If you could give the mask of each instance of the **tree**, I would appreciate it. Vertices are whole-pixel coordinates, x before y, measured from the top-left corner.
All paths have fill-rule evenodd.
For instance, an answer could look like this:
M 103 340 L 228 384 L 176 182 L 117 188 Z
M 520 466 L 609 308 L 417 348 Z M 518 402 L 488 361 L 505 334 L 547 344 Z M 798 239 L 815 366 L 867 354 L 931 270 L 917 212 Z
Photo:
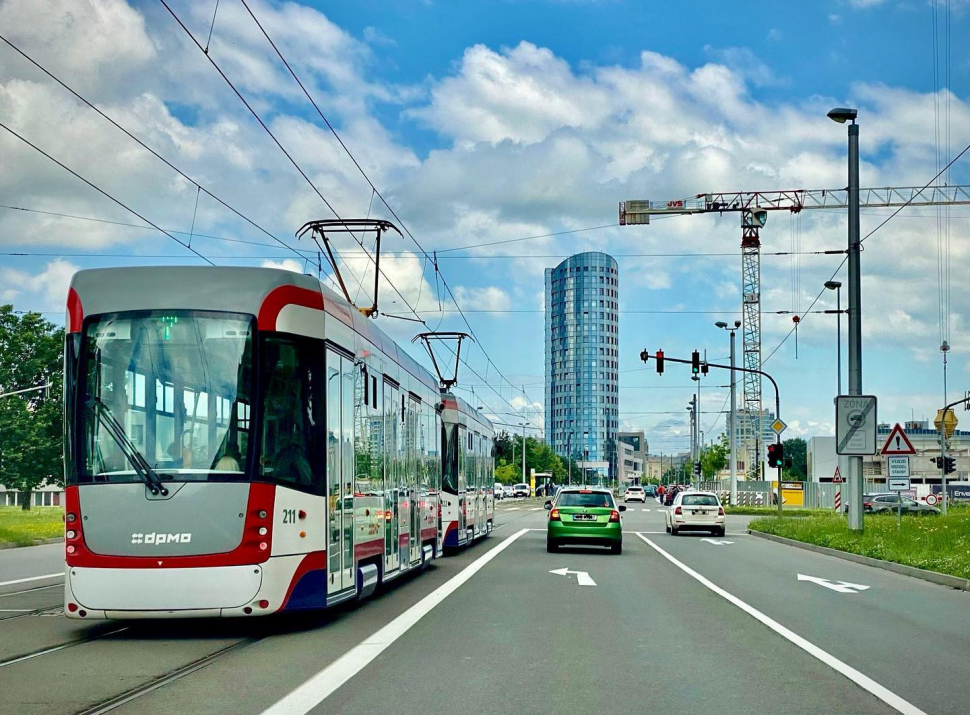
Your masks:
M 700 460 L 703 478 L 712 479 L 723 469 L 728 465 L 729 453 L 729 447 L 726 442 L 726 438 L 723 434 L 718 442 L 703 450 Z
M 0 485 L 20 491 L 24 510 L 29 510 L 31 494 L 38 486 L 63 483 L 62 436 L 62 362 L 64 331 L 35 313 L 16 314 L 11 305 L 0 306 L 0 394 L 26 388 L 50 384 L 51 388 L 0 398 Z
M 785 468 L 784 473 L 787 478 L 794 480 L 807 480 L 807 444 L 805 440 L 801 438 L 791 438 L 783 442 L 785 460 L 791 460 L 792 466 Z

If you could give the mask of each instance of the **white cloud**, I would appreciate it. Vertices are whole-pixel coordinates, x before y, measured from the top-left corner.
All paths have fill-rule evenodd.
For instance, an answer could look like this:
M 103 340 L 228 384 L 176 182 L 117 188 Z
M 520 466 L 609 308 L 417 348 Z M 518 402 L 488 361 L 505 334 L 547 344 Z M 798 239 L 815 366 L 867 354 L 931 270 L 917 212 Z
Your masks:
M 456 298 L 463 309 L 485 311 L 504 311 L 510 309 L 512 304 L 509 296 L 504 289 L 494 286 L 479 288 L 471 288 L 459 285 L 455 290 Z
M 886 0 L 849 0 L 850 5 L 856 8 L 863 8 L 874 7 L 883 4 Z
M 837 25 L 841 24 L 842 20 L 841 15 L 834 13 L 828 14 L 829 23 L 833 25 Z
M 289 271 L 302 274 L 304 271 L 304 266 L 294 259 L 285 259 L 281 261 L 265 260 L 261 261 L 260 266 L 264 268 L 272 268 Z

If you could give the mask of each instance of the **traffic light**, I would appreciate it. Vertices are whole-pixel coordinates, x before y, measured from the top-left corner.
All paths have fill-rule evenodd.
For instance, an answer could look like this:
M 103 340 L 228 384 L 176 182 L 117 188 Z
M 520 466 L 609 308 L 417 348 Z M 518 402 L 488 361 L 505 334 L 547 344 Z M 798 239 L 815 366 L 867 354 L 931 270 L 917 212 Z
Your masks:
M 783 444 L 778 443 L 768 445 L 767 450 L 767 459 L 769 467 L 780 468 L 784 465 L 784 451 Z
M 700 357 L 699 352 L 696 350 L 692 352 L 692 362 L 691 364 L 692 374 L 697 375 L 700 371 Z
M 956 471 L 955 462 L 955 458 L 947 456 L 949 457 L 945 457 L 945 462 L 944 473 L 948 474 L 952 473 Z
M 701 374 L 706 376 L 709 372 L 709 367 L 707 362 L 705 361 L 701 366 Z
M 936 466 L 937 469 L 939 469 L 939 463 L 940 457 L 934 457 L 929 460 Z
M 694 476 L 699 477 L 701 476 L 701 461 L 697 461 L 693 463 L 693 472 Z
M 662 350 L 658 350 L 655 357 L 656 361 L 656 369 L 658 374 L 662 376 L 664 369 L 664 354 Z
M 650 356 L 647 350 L 643 349 L 640 354 L 640 358 L 644 363 L 648 362 Z

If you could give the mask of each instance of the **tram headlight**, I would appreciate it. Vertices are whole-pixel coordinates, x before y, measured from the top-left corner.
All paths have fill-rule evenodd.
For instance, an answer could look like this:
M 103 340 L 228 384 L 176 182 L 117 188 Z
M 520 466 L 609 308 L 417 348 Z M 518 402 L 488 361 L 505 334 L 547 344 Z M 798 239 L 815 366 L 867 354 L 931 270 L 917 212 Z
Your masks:
M 265 527 L 260 527 L 258 532 L 260 536 L 264 536 L 268 533 L 268 529 Z
M 76 532 L 72 530 L 68 530 L 66 533 L 66 537 L 69 539 L 74 539 L 76 536 Z

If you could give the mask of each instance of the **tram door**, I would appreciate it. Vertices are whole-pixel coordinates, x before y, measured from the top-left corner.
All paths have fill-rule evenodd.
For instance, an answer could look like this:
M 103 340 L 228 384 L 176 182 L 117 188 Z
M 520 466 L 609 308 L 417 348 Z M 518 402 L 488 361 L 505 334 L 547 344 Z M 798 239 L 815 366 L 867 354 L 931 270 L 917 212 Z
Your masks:
M 425 467 L 422 427 L 422 403 L 412 397 L 408 402 L 408 423 L 410 466 L 408 477 L 408 489 L 410 497 L 410 521 L 409 528 L 410 560 L 412 564 L 420 560 L 421 540 L 421 518 L 422 514 L 421 503 L 425 498 L 422 487 L 425 481 L 421 476 Z
M 353 561 L 353 426 L 354 379 L 353 365 L 350 360 L 328 350 L 326 360 L 327 430 L 328 564 L 328 593 L 335 593 L 354 586 Z
M 464 542 L 466 535 L 466 528 L 468 501 L 466 474 L 467 466 L 467 452 L 466 447 L 467 433 L 464 427 L 460 425 L 456 425 L 455 429 L 458 470 L 457 488 L 458 498 L 458 534 L 459 542 Z
M 402 451 L 400 445 L 402 432 L 401 423 L 399 389 L 390 383 L 384 382 L 384 423 L 385 475 L 384 501 L 385 521 L 385 574 L 395 570 L 400 566 L 399 553 L 400 491 L 401 486 L 400 481 Z

